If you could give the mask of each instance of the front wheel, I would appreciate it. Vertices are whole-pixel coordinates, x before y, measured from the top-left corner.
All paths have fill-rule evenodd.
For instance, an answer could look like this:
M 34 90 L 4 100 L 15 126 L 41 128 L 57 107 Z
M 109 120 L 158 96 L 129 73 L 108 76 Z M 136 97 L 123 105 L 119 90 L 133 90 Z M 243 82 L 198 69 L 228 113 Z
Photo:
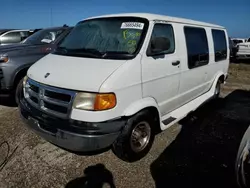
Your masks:
M 15 97 L 15 101 L 17 105 L 19 105 L 21 94 L 22 96 L 22 89 L 23 83 L 23 79 L 21 79 L 18 83 L 15 90 L 15 95 L 14 93 Z
M 156 125 L 151 113 L 147 110 L 140 112 L 133 116 L 128 120 L 126 125 L 121 134 L 118 138 L 113 145 L 113 151 L 116 156 L 125 161 L 130 162 L 134 162 L 139 160 L 145 156 L 148 153 L 152 146 L 154 140 L 155 134 L 154 128 Z

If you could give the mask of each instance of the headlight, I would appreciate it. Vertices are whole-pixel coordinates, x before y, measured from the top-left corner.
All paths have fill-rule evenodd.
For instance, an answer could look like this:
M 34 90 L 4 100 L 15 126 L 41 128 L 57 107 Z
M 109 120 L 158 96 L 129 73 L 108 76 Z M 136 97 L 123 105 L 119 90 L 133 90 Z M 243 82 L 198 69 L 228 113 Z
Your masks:
M 25 76 L 23 79 L 23 86 L 24 88 L 26 84 L 28 79 L 28 76 Z
M 98 111 L 111 109 L 115 107 L 116 105 L 116 98 L 115 94 L 111 93 L 104 94 L 90 93 L 77 93 L 77 94 L 74 100 L 73 107 L 73 108 L 77 109 L 94 111 Z
M 25 76 L 23 79 L 23 89 L 24 97 L 27 98 L 28 96 L 28 94 L 26 92 L 26 86 L 28 78 L 28 76 Z
M 0 55 L 0 63 L 4 63 L 8 62 L 9 59 L 7 55 Z

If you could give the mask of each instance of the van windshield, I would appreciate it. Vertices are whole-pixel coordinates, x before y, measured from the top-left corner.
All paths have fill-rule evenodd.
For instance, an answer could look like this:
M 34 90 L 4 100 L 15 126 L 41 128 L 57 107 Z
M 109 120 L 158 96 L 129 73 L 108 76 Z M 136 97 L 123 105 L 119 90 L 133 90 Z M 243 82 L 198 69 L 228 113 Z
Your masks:
M 77 24 L 67 37 L 65 38 L 54 52 L 55 54 L 71 56 L 84 57 L 96 58 L 119 59 L 129 59 L 134 57 L 139 51 L 145 37 L 148 26 L 148 21 L 145 19 L 133 17 L 112 17 L 108 18 L 100 18 L 83 21 Z

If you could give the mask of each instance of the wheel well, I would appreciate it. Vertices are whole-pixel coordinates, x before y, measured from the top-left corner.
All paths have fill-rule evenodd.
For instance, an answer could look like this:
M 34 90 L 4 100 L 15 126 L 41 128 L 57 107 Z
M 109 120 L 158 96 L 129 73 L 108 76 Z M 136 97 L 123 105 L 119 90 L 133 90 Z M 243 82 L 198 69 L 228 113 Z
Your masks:
M 223 75 L 221 75 L 218 80 L 222 83 L 224 83 L 225 79 L 225 76 Z
M 16 74 L 14 82 L 14 88 L 15 88 L 21 79 L 26 75 L 28 68 L 25 68 L 21 70 Z
M 152 106 L 153 107 L 149 107 L 142 109 L 144 110 L 148 110 L 150 114 L 152 114 L 153 119 L 154 117 L 155 127 L 155 132 L 157 135 L 160 131 L 161 133 L 160 122 L 160 118 L 159 114 L 160 115 L 157 108 Z

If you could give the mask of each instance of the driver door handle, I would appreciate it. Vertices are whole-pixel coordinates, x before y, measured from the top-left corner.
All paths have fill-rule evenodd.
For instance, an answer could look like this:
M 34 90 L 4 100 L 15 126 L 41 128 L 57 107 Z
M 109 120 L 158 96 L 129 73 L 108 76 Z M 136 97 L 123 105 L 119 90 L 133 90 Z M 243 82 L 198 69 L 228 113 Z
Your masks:
M 180 64 L 180 61 L 175 61 L 171 63 L 173 64 L 171 65 L 176 66 Z

